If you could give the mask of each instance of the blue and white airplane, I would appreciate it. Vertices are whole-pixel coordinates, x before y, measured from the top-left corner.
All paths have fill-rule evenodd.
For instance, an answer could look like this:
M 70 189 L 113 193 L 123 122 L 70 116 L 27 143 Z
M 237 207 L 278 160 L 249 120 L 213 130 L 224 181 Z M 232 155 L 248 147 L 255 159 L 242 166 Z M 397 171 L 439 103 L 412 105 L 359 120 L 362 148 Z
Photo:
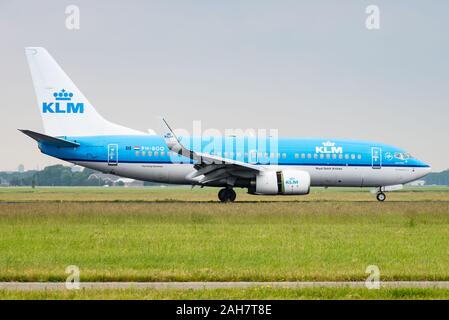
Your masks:
M 364 187 L 376 187 L 378 201 L 385 201 L 385 192 L 403 184 L 420 178 L 432 171 L 429 165 L 413 157 L 403 149 L 380 143 L 355 140 L 280 138 L 275 141 L 268 138 L 262 140 L 251 137 L 226 136 L 222 137 L 177 137 L 164 119 L 167 130 L 162 136 L 148 134 L 109 122 L 99 114 L 45 49 L 37 47 L 30 47 L 25 50 L 30 68 L 45 132 L 41 133 L 28 130 L 20 130 L 38 142 L 38 147 L 44 154 L 85 167 L 108 173 L 140 180 L 183 185 L 221 187 L 218 196 L 221 202 L 235 201 L 236 194 L 233 188 L 246 188 L 250 194 L 263 195 L 307 195 L 311 186 Z

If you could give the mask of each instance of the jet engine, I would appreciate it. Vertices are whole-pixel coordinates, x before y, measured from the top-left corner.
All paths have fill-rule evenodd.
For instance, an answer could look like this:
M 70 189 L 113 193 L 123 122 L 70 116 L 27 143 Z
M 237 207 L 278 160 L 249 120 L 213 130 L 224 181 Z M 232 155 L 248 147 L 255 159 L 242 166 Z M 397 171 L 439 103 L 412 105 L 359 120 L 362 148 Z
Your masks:
M 298 170 L 281 170 L 279 171 L 268 171 L 259 173 L 256 177 L 254 185 L 249 191 L 251 193 L 265 195 L 275 195 L 279 194 L 284 195 L 304 195 L 309 193 L 311 180 L 309 172 Z

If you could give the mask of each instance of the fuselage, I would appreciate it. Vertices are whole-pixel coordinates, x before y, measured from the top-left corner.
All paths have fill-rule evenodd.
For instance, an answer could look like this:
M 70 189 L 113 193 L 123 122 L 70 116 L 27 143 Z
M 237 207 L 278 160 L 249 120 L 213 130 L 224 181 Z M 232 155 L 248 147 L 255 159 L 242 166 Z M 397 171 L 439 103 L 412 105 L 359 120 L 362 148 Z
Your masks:
M 182 137 L 182 143 L 190 146 L 192 150 L 276 170 L 285 168 L 306 171 L 310 174 L 312 186 L 371 187 L 376 187 L 403 184 L 420 178 L 429 173 L 431 169 L 429 165 L 413 157 L 404 150 L 396 147 L 380 143 L 364 141 L 333 139 L 316 139 L 282 138 L 276 139 L 276 146 L 269 138 L 262 140 L 249 137 Z M 151 135 L 117 135 L 115 136 L 96 136 L 62 137 L 67 140 L 81 144 L 76 148 L 61 148 L 45 144 L 38 145 L 43 153 L 69 162 L 108 173 L 140 180 L 165 183 L 193 185 L 198 184 L 199 177 L 192 177 L 196 171 L 194 167 L 195 161 L 188 157 L 176 154 L 169 150 L 162 137 Z M 236 187 L 250 187 L 252 177 L 246 172 L 237 173 Z M 226 181 L 214 181 L 211 186 L 226 186 Z

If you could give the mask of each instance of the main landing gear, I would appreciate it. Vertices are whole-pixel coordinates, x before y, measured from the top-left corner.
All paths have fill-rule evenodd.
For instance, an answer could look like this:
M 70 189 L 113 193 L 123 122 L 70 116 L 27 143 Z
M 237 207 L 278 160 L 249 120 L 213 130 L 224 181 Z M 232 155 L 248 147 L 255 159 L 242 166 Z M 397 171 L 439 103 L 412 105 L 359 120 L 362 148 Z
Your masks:
M 236 198 L 236 194 L 234 190 L 230 188 L 224 188 L 220 190 L 218 194 L 218 197 L 221 202 L 234 202 Z

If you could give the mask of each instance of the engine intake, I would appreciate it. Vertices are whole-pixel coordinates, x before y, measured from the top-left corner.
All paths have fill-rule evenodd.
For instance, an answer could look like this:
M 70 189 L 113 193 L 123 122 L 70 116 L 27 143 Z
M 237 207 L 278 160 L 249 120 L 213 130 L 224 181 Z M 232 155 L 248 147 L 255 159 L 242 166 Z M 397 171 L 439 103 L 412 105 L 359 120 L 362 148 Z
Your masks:
M 249 192 L 251 193 L 265 195 L 275 195 L 279 194 L 284 195 L 304 195 L 310 193 L 310 184 L 311 180 L 309 172 L 296 170 L 282 170 L 280 171 L 269 171 L 258 174 L 255 181 L 255 188 Z

